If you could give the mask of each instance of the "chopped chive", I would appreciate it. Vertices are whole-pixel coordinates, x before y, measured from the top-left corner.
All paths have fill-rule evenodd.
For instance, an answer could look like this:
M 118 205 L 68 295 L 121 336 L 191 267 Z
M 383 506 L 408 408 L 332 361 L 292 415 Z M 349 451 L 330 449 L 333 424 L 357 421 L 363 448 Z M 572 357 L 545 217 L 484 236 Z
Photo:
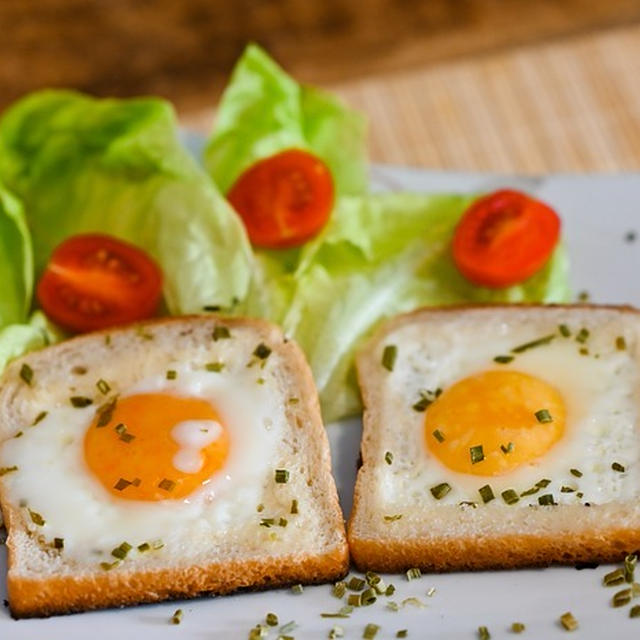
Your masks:
M 126 425 L 123 423 L 118 423 L 114 428 L 114 429 L 118 435 L 123 435 L 121 434 L 126 433 L 127 429 Z
M 583 474 L 580 470 L 573 468 L 569 470 L 571 474 L 576 477 L 582 477 L 583 475 Z
M 482 445 L 478 445 L 470 447 L 470 459 L 472 464 L 478 463 L 484 460 L 484 456 L 483 449 Z
M 451 486 L 448 483 L 444 482 L 430 488 L 430 491 L 434 498 L 438 500 L 446 496 L 451 490 Z
M 573 616 L 571 612 L 567 612 L 560 616 L 560 622 L 564 629 L 568 631 L 573 631 L 578 628 L 578 623 L 574 616 Z
M 175 370 L 167 370 L 166 373 L 166 379 L 169 380 L 175 380 L 177 377 L 177 371 Z
M 26 363 L 23 363 L 20 370 L 19 375 L 22 380 L 28 385 L 30 386 L 33 380 L 34 373 L 32 368 Z
M 291 587 L 291 591 L 295 594 L 302 594 L 304 590 L 303 586 L 300 584 L 296 584 Z
M 125 489 L 133 483 L 123 478 L 121 478 L 115 483 L 114 487 L 116 490 L 121 491 Z
M 297 499 L 293 499 L 291 503 L 290 510 L 290 514 L 294 515 L 299 513 L 298 507 L 298 503 Z
M 151 546 L 153 550 L 158 550 L 163 548 L 164 546 L 164 542 L 160 539 L 156 539 L 151 542 Z
M 362 591 L 366 585 L 366 581 L 360 578 L 353 576 L 347 583 L 347 588 L 352 591 Z
M 640 617 L 640 605 L 635 605 L 630 609 L 629 613 L 629 617 L 631 618 L 635 618 Z
M 136 477 L 131 483 L 134 486 L 139 487 L 141 483 L 141 479 Z
M 403 517 L 402 514 L 396 514 L 392 515 L 384 515 L 384 521 L 387 522 L 393 522 L 399 520 Z
M 149 551 L 151 548 L 150 544 L 148 542 L 144 542 L 137 546 L 137 550 L 142 553 Z
M 514 449 L 514 444 L 513 442 L 509 442 L 505 447 L 505 445 L 501 445 L 500 447 L 503 453 L 506 454 L 511 453 Z
M 361 598 L 361 602 L 362 606 L 369 606 L 375 603 L 377 599 L 376 593 L 373 588 L 366 589 L 360 594 Z
M 390 597 L 395 593 L 395 587 L 393 584 L 389 584 L 386 589 L 385 592 L 385 596 Z
M 625 473 L 625 467 L 621 464 L 617 462 L 613 462 L 611 466 L 612 470 L 623 473 L 624 471 Z
M 485 626 L 481 626 L 479 627 L 478 628 L 478 636 L 479 640 L 490 640 L 491 636 L 489 631 L 487 627 Z
M 53 547 L 58 550 L 62 550 L 64 547 L 64 538 L 54 537 L 53 542 Z
M 274 478 L 276 483 L 281 484 L 287 483 L 289 481 L 290 473 L 287 469 L 276 469 L 275 471 Z
M 31 426 L 35 426 L 40 422 L 48 415 L 48 411 L 41 411 L 36 417 L 33 422 Z
M 363 633 L 362 638 L 367 640 L 371 640 L 375 638 L 381 626 L 374 624 L 370 623 L 365 626 Z
M 43 517 L 37 512 L 33 511 L 30 509 L 28 509 L 29 514 L 32 521 L 32 522 L 38 526 L 44 526 L 46 522 L 45 521 Z
M 371 586 L 374 587 L 382 583 L 382 579 L 380 575 L 372 571 L 368 571 L 365 575 L 366 582 Z
M 126 443 L 130 443 L 134 438 L 135 440 L 135 435 L 134 435 L 130 433 L 126 432 L 122 434 L 121 434 L 119 438 L 122 441 Z
M 97 418 L 96 427 L 100 428 L 107 426 L 111 422 L 116 406 L 117 398 L 113 398 L 112 400 L 108 401 L 99 407 L 96 412 Z
M 355 594 L 350 594 L 347 599 L 348 605 L 352 607 L 360 607 L 361 605 L 361 595 L 358 593 L 353 593 Z
M 398 350 L 396 345 L 387 345 L 384 349 L 381 362 L 383 367 L 389 371 L 393 371 L 395 363 L 397 356 Z
M 390 466 L 393 462 L 393 453 L 389 451 L 386 451 L 385 454 L 384 458 L 386 463 Z
M 562 486 L 560 490 L 562 494 L 563 493 L 572 493 L 576 491 L 576 489 L 572 487 L 568 486 Z
M 256 348 L 252 354 L 262 360 L 268 358 L 272 351 L 268 346 L 261 342 Z
M 132 548 L 130 544 L 125 541 L 111 551 L 111 555 L 121 560 L 125 559 L 128 553 Z
M 101 561 L 100 566 L 103 570 L 108 571 L 115 568 L 120 565 L 120 562 L 121 561 L 117 560 L 111 563 L 106 562 L 102 562 Z
M 549 479 L 544 478 L 537 482 L 535 486 L 540 488 L 544 488 L 551 484 L 551 480 Z
M 165 491 L 170 492 L 175 488 L 176 484 L 176 482 L 172 480 L 165 478 L 163 478 L 158 485 L 159 488 Z
M 416 567 L 412 568 L 410 568 L 406 573 L 407 580 L 410 581 L 421 578 L 422 574 L 420 569 Z
M 259 640 L 267 637 L 268 632 L 267 628 L 259 624 L 250 630 L 248 637 L 248 640 Z
M 524 631 L 526 626 L 522 623 L 518 622 L 513 622 L 511 626 L 511 631 L 514 633 L 520 633 Z
M 344 630 L 341 626 L 335 625 L 330 631 L 328 636 L 329 640 L 333 640 L 344 637 Z
M 403 630 L 398 630 L 396 634 L 396 638 L 406 638 L 408 635 L 408 630 L 406 629 L 401 629 Z
M 617 350 L 618 350 L 622 351 L 626 349 L 626 341 L 624 337 L 619 335 L 616 339 L 615 343 Z
M 519 497 L 516 491 L 512 489 L 508 489 L 500 493 L 505 503 L 509 505 L 513 505 L 519 501 Z
M 89 406 L 94 402 L 89 398 L 81 396 L 71 396 L 70 401 L 71 405 L 75 408 L 83 408 Z
M 108 393 L 111 389 L 110 385 L 103 379 L 99 379 L 96 384 L 96 386 L 100 392 L 104 395 L 108 394 Z
M 18 470 L 18 466 L 14 465 L 10 467 L 4 467 L 0 468 L 0 477 L 16 471 Z
M 278 521 L 278 526 L 282 527 L 286 527 L 288 523 L 288 521 L 286 518 L 282 517 L 280 517 Z
M 586 356 L 589 355 L 589 349 L 585 347 L 581 347 L 579 350 L 580 355 Z
M 624 562 L 625 581 L 629 583 L 633 583 L 634 579 L 634 574 L 636 565 L 638 559 L 636 554 L 630 554 L 625 557 Z
M 260 522 L 260 526 L 265 526 L 263 527 L 269 528 L 274 525 L 275 525 L 275 518 L 262 518 Z
M 216 325 L 212 333 L 212 337 L 215 342 L 221 339 L 229 339 L 231 336 L 229 328 L 223 325 Z
M 332 590 L 332 595 L 340 599 L 345 595 L 347 587 L 345 581 L 339 581 L 334 584 Z
M 183 617 L 183 610 L 181 609 L 177 609 L 174 613 L 171 619 L 171 623 L 175 625 L 176 625 L 180 624 Z
M 14 438 L 19 438 L 23 436 L 23 431 L 20 431 L 15 434 Z
M 296 625 L 295 621 L 291 621 L 281 626 L 280 631 L 280 633 L 288 633 L 292 631 L 296 628 L 297 625 Z
M 584 494 L 581 492 L 577 492 L 576 495 L 577 498 L 582 499 L 582 498 Z
M 267 613 L 266 617 L 265 618 L 266 624 L 269 626 L 277 626 L 279 622 L 278 617 L 276 614 L 272 613 Z
M 262 513 L 260 512 L 264 511 L 264 504 L 261 503 L 257 505 L 256 510 L 258 513 Z
M 432 597 L 435 593 L 436 592 L 436 588 L 435 587 L 431 587 L 427 590 L 426 594 L 428 597 Z
M 494 356 L 493 361 L 499 364 L 507 364 L 513 361 L 515 357 L 508 355 L 499 355 L 495 357 Z
M 588 338 L 589 336 L 589 331 L 585 328 L 581 328 L 577 335 L 576 336 L 575 340 L 579 343 L 584 344 Z
M 511 353 L 515 353 L 517 354 L 522 353 L 533 348 L 549 344 L 556 336 L 555 334 L 551 334 L 540 338 L 523 344 L 511 349 Z
M 463 507 L 467 507 L 477 508 L 477 503 L 472 501 L 462 501 L 458 503 L 459 506 Z
M 603 586 L 615 586 L 621 584 L 625 581 L 625 569 L 621 568 L 618 568 L 606 574 L 603 578 Z
M 435 429 L 432 434 L 436 440 L 441 443 L 445 440 L 445 436 L 439 429 Z
M 526 497 L 532 495 L 533 495 L 539 492 L 541 488 L 537 486 L 536 486 L 524 491 L 520 494 L 520 497 Z
M 397 603 L 393 601 L 388 601 L 386 607 L 387 605 L 387 608 L 395 612 L 399 611 L 400 607 L 401 606 Z
M 205 366 L 205 370 L 209 372 L 220 372 L 224 369 L 225 365 L 223 362 L 214 362 L 206 363 Z
M 548 423 L 553 422 L 553 418 L 547 409 L 543 409 L 536 411 L 534 415 L 539 423 Z
M 538 503 L 543 506 L 546 506 L 557 505 L 552 494 L 544 494 L 538 497 Z
M 292 405 L 295 405 L 299 403 L 299 398 L 295 397 L 291 397 L 288 399 L 288 403 Z
M 628 588 L 617 592 L 612 599 L 612 607 L 619 607 L 624 606 L 630 602 L 632 597 L 632 589 Z
M 442 394 L 442 389 L 438 388 L 434 391 L 426 390 L 422 390 L 419 392 L 420 398 L 412 407 L 415 411 L 419 412 L 423 412 Z
M 353 606 L 347 605 L 341 607 L 337 613 L 320 613 L 321 617 L 326 618 L 348 618 L 353 611 Z
M 566 324 L 560 324 L 558 327 L 560 334 L 564 337 L 570 337 L 571 333 L 570 329 L 569 328 Z
M 490 485 L 487 484 L 480 488 L 478 491 L 482 499 L 485 504 L 489 502 L 495 498 L 494 493 Z

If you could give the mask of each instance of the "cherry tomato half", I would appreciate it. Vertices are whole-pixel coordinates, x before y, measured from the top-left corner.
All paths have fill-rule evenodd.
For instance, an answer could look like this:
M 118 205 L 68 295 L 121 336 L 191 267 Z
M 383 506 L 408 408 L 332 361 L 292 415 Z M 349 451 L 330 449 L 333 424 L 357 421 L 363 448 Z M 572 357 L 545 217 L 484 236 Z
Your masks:
M 75 235 L 67 239 L 55 249 L 37 287 L 37 297 L 43 309 L 52 320 L 67 329 L 78 332 L 90 331 L 144 319 L 154 315 L 161 297 L 162 275 L 160 268 L 145 252 L 132 245 L 110 236 L 99 234 Z
M 453 258 L 459 270 L 467 279 L 476 284 L 494 288 L 506 287 L 520 282 L 535 274 L 549 259 L 558 241 L 560 232 L 560 219 L 549 206 L 520 192 L 509 190 L 500 190 L 476 200 L 467 210 L 456 227 L 452 245 Z
M 262 160 L 247 169 L 237 180 L 228 193 L 229 200 L 244 222 L 251 242 L 255 245 L 267 248 L 286 248 L 300 245 L 320 231 L 329 218 L 333 204 L 334 193 L 333 180 L 329 169 L 319 158 L 303 150 L 290 149 Z

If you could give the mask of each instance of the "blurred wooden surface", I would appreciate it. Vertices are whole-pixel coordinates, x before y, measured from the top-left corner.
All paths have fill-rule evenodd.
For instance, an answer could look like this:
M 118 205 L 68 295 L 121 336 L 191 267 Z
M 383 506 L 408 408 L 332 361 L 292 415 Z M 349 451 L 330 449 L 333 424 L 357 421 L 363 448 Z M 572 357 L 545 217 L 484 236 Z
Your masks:
M 372 158 L 376 161 L 451 168 L 538 171 L 640 168 L 640 0 L 369 0 L 362 2 L 339 0 L 1 0 L 0 5 L 0 108 L 30 90 L 47 86 L 70 86 L 99 95 L 159 94 L 173 101 L 185 123 L 207 131 L 214 105 L 233 64 L 248 40 L 260 42 L 299 79 L 335 90 L 370 115 Z

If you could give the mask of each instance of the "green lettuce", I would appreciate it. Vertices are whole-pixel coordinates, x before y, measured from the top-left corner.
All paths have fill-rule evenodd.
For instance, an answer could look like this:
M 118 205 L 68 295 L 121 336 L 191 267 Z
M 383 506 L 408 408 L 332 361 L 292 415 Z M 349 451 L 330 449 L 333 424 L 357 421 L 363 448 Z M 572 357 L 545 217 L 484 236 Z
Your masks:
M 32 233 L 36 276 L 42 271 L 54 247 L 68 236 L 85 232 L 103 232 L 120 237 L 144 249 L 158 261 L 164 272 L 164 299 L 170 313 L 198 312 L 206 305 L 229 306 L 246 296 L 250 280 L 252 256 L 241 222 L 205 174 L 178 141 L 174 114 L 170 104 L 158 99 L 98 100 L 71 91 L 43 91 L 28 96 L 11 107 L 0 120 L 0 178 L 22 199 Z

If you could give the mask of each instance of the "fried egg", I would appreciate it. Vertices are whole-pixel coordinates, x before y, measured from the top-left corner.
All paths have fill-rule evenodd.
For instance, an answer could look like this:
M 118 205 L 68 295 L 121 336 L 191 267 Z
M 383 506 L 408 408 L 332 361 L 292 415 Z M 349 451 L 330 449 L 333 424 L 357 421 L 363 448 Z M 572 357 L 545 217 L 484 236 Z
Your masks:
M 392 437 L 393 429 L 386 431 L 383 445 L 393 456 L 393 465 L 382 465 L 379 490 L 389 504 L 394 504 L 399 512 L 428 499 L 437 504 L 459 504 L 482 505 L 486 496 L 493 506 L 524 507 L 541 504 L 595 504 L 632 499 L 640 494 L 640 452 L 638 426 L 640 386 L 637 327 L 618 312 L 557 308 L 536 310 L 526 309 L 433 312 L 428 325 L 408 322 L 397 325 L 378 346 L 381 363 L 385 349 L 392 348 L 397 356 L 381 387 L 384 424 L 397 426 L 407 437 Z

